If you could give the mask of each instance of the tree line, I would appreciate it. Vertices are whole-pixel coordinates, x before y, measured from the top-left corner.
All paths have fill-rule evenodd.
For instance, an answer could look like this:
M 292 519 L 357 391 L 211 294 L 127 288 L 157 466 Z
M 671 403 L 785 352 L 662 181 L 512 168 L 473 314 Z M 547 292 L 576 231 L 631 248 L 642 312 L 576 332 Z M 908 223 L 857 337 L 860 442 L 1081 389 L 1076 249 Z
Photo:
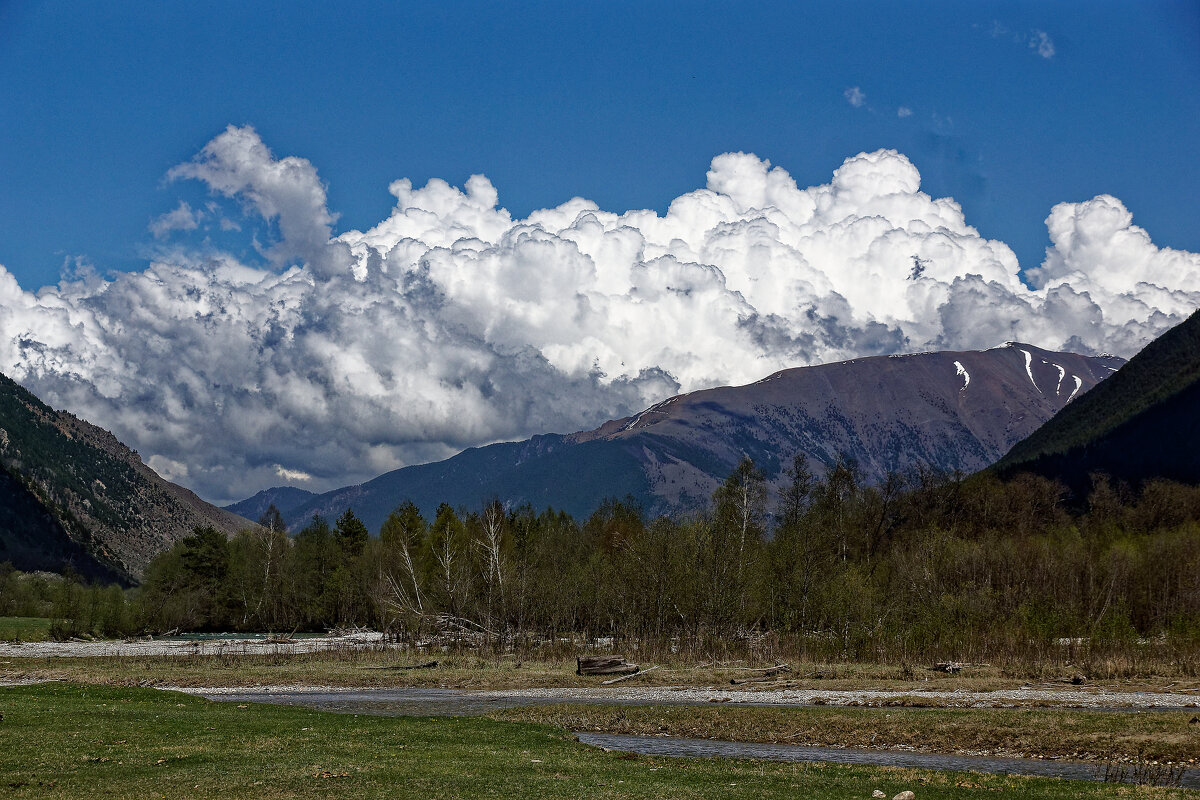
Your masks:
M 1060 484 L 1027 474 L 1004 482 L 992 475 L 947 476 L 919 470 L 868 486 L 853 462 L 841 459 L 817 478 L 799 456 L 775 499 L 763 474 L 748 459 L 736 467 L 702 514 L 648 519 L 632 501 L 609 500 L 582 522 L 562 512 L 489 502 L 474 510 L 441 506 L 430 520 L 408 501 L 393 510 L 374 538 L 350 509 L 332 524 L 318 515 L 292 537 L 273 507 L 255 528 L 229 539 L 213 529 L 200 529 L 154 560 L 122 609 L 112 592 L 89 601 L 83 586 L 68 612 L 92 609 L 102 624 L 134 630 L 312 631 L 359 625 L 386 631 L 403 640 L 507 646 L 516 641 L 552 642 L 565 635 L 608 636 L 678 648 L 717 642 L 789 641 L 827 658 L 915 660 L 944 654 L 960 658 L 1049 650 L 1078 639 L 1124 647 L 1148 640 L 1194 655 L 1200 643 L 1200 488 L 1154 481 L 1135 492 L 1098 477 L 1081 508 L 1067 505 Z

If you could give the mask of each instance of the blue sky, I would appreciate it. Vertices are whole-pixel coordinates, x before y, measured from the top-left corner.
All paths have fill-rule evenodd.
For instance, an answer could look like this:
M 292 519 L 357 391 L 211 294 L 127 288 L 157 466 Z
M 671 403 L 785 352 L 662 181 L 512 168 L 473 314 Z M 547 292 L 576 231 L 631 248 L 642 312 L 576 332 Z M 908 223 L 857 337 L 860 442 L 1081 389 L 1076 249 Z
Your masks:
M 644 3 L 128 3 L 0 3 L 0 262 L 28 289 L 57 281 L 65 258 L 83 257 L 102 271 L 141 269 L 153 242 L 146 225 L 182 198 L 202 198 L 204 189 L 163 180 L 227 125 L 253 125 L 274 152 L 309 158 L 326 184 L 338 230 L 368 227 L 384 217 L 394 202 L 385 189 L 392 179 L 441 177 L 458 186 L 472 173 L 484 172 L 499 190 L 500 203 L 518 216 L 582 195 L 610 211 L 666 207 L 672 198 L 701 185 L 710 158 L 725 151 L 751 151 L 790 171 L 802 186 L 824 183 L 843 159 L 865 150 L 893 147 L 912 158 L 932 196 L 953 196 L 982 235 L 1009 243 L 1025 268 L 1038 265 L 1048 241 L 1043 221 L 1054 204 L 1110 193 L 1121 199 L 1158 245 L 1200 250 L 1196 189 L 1200 179 L 1200 6 L 1194 3 Z M 1054 50 L 1048 59 L 1037 52 L 1042 31 Z M 866 98 L 853 107 L 844 93 L 856 86 Z

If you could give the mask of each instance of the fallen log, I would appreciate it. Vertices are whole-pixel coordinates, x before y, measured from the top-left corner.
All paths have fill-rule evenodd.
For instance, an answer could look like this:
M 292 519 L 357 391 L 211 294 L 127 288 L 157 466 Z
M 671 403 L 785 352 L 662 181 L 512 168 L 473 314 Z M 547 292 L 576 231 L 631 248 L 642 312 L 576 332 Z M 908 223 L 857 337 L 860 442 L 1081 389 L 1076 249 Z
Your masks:
M 928 670 L 942 672 L 949 674 L 954 674 L 966 668 L 975 667 L 987 667 L 991 664 L 983 663 L 955 662 L 940 662 L 932 666 L 927 668 Z
M 404 670 L 427 669 L 437 668 L 439 661 L 431 661 L 422 664 L 404 665 L 370 665 L 361 667 L 361 669 L 368 670 L 380 670 L 397 671 Z
M 755 677 L 739 678 L 734 678 L 730 679 L 730 685 L 739 685 L 765 683 L 778 682 L 779 679 L 773 676 L 753 676 Z
M 589 656 L 577 657 L 577 675 L 603 675 L 636 673 L 639 669 L 638 665 L 626 662 L 623 655 L 616 655 L 612 656 Z
M 786 664 L 778 664 L 772 667 L 750 669 L 744 670 L 748 672 L 761 673 L 752 677 L 738 678 L 734 678 L 730 680 L 730 684 L 737 685 L 774 680 L 777 675 L 791 672 L 790 666 Z
M 608 680 L 602 681 L 600 685 L 608 685 L 613 684 L 639 676 L 660 668 L 656 665 L 649 668 Z

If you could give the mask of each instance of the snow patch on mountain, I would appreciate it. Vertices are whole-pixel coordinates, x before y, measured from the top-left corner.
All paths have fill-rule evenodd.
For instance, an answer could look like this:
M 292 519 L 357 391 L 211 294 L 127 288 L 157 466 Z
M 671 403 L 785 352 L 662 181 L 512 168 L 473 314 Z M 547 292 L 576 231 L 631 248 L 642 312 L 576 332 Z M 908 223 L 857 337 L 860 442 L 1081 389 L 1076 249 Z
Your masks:
M 964 382 L 961 391 L 965 391 L 970 384 L 970 375 L 961 362 L 956 360 L 954 364 L 956 368 L 956 374 L 964 378 Z

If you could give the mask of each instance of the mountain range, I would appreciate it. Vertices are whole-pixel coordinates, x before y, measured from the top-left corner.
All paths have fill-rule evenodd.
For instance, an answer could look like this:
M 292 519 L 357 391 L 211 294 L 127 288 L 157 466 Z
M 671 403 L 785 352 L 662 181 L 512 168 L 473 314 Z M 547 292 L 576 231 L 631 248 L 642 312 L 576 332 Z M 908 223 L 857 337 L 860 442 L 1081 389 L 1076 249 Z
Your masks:
M 817 474 L 840 457 L 855 460 L 867 481 L 879 481 L 889 472 L 920 466 L 969 474 L 993 463 L 1024 438 L 1121 367 L 1124 359 L 1049 351 L 1017 342 L 988 350 L 871 357 L 831 364 L 783 370 L 747 386 L 714 388 L 673 397 L 632 416 L 607 422 L 595 429 L 565 435 L 547 434 L 520 441 L 470 449 L 444 461 L 394 470 L 365 483 L 318 495 L 271 490 L 226 508 L 249 517 L 274 501 L 294 530 L 317 513 L 332 519 L 349 507 L 374 531 L 397 504 L 410 499 L 428 515 L 442 502 L 474 509 L 494 497 L 508 503 L 554 508 L 585 517 L 608 497 L 631 498 L 649 514 L 672 514 L 701 508 L 742 458 L 750 456 L 771 481 L 779 484 L 797 452 L 807 455 Z
M 189 490 L 164 480 L 142 462 L 140 457 L 107 431 L 63 411 L 55 411 L 11 379 L 0 374 L 0 562 L 9 562 L 19 569 L 61 571 L 68 566 L 85 577 L 129 583 L 135 581 L 152 558 L 198 526 L 212 526 L 228 534 L 250 525 L 248 520 L 205 502 Z
M 714 388 L 675 396 L 635 414 L 589 430 L 471 448 L 445 461 L 397 469 L 365 483 L 318 494 L 291 486 L 275 487 L 221 510 L 158 476 L 112 434 L 64 411 L 55 411 L 12 380 L 0 374 L 0 560 L 23 569 L 74 570 L 90 578 L 134 583 L 152 558 L 198 526 L 209 525 L 231 535 L 275 504 L 295 530 L 317 513 L 332 519 L 350 507 L 374 531 L 394 507 L 410 499 L 428 516 L 442 503 L 474 509 L 493 498 L 586 516 L 608 498 L 632 499 L 650 515 L 683 513 L 701 508 L 742 458 L 751 457 L 773 484 L 780 485 L 795 454 L 804 453 L 818 474 L 841 458 L 853 460 L 868 483 L 913 466 L 966 474 L 991 466 L 1003 477 L 1030 471 L 1064 482 L 1077 498 L 1084 497 L 1096 471 L 1135 485 L 1157 477 L 1200 483 L 1200 315 L 1199 311 L 1125 363 L 1122 358 L 1053 352 L 1015 341 L 987 350 L 872 357 L 780 371 L 750 385 Z

